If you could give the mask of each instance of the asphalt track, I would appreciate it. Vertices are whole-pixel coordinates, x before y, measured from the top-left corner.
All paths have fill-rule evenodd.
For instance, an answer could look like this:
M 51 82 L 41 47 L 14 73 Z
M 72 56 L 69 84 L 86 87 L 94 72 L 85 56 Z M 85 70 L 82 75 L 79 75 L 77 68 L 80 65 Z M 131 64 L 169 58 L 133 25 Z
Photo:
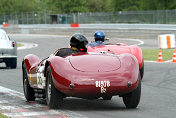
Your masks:
M 44 58 L 49 55 L 57 49 L 63 47 L 67 47 L 69 44 L 69 36 L 53 36 L 31 35 L 9 35 L 14 39 L 19 42 L 23 42 L 35 44 L 38 44 L 39 47 L 22 50 L 18 50 L 18 62 L 17 69 L 11 69 L 5 68 L 5 64 L 0 64 L 0 87 L 0 105 L 0 112 L 12 117 L 19 117 L 23 116 L 32 117 L 52 117 L 69 117 L 78 118 L 82 117 L 95 118 L 130 118 L 128 117 L 135 118 L 176 118 L 176 106 L 175 102 L 176 96 L 176 78 L 175 74 L 176 70 L 176 63 L 153 63 L 145 62 L 145 74 L 142 83 L 142 93 L 141 100 L 139 104 L 137 109 L 126 109 L 121 98 L 117 97 L 113 97 L 111 101 L 105 101 L 101 99 L 95 100 L 87 100 L 75 98 L 66 98 L 62 107 L 60 110 L 52 110 L 48 108 L 44 100 L 38 100 L 35 102 L 30 103 L 26 103 L 23 94 L 22 82 L 22 78 L 21 63 L 24 56 L 28 54 L 35 54 L 42 58 Z M 140 45 L 141 48 L 157 48 L 157 44 L 157 40 L 145 39 L 143 45 Z M 125 40 L 112 38 L 112 42 L 123 42 L 129 44 L 139 44 L 139 42 L 135 40 Z M 1 87 L 9 88 L 11 90 L 8 90 Z M 151 43 L 155 41 L 156 43 Z M 92 37 L 88 38 L 91 39 Z

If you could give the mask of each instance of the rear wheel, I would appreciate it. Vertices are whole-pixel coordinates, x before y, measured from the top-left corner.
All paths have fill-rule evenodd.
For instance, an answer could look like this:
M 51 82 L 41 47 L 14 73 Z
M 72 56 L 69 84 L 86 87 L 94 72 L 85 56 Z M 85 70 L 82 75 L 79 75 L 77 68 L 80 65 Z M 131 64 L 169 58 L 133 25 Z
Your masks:
M 140 70 L 138 71 L 140 71 L 141 79 L 142 80 L 143 79 L 144 71 L 144 61 L 143 59 L 143 64 Z
M 140 100 L 141 94 L 141 77 L 139 72 L 139 74 L 138 87 L 133 91 L 132 92 L 128 94 L 123 96 L 123 101 L 126 107 L 129 108 L 136 108 L 138 105 Z
M 35 95 L 34 91 L 30 86 L 28 80 L 26 68 L 25 64 L 23 64 L 23 88 L 25 97 L 27 101 L 34 101 L 35 99 L 34 93 Z
M 48 67 L 47 70 L 47 76 L 46 80 L 47 78 L 46 85 L 46 101 L 49 107 L 52 108 L 57 109 L 55 108 L 60 108 L 63 102 L 63 97 L 65 96 L 61 95 L 63 94 L 59 92 L 55 87 L 53 82 L 52 75 L 50 67 Z
M 10 65 L 11 63 L 11 68 L 16 68 L 17 66 L 17 58 L 12 58 L 14 59 L 11 59 L 10 63 L 11 61 Z
M 17 58 L 13 58 L 9 59 L 5 62 L 6 66 L 7 67 L 16 68 L 17 66 Z
M 5 62 L 6 66 L 6 67 L 10 67 L 10 63 L 9 62 Z

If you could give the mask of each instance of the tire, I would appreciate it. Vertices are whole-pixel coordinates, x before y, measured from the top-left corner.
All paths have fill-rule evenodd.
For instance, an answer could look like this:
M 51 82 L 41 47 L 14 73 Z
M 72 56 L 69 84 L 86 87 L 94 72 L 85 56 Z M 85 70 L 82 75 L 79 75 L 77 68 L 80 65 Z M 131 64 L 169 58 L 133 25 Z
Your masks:
M 10 67 L 11 67 L 9 62 L 5 62 L 7 68 Z
M 103 100 L 111 100 L 112 98 L 112 96 L 105 96 L 101 98 L 103 98 Z
M 16 68 L 17 66 L 17 58 L 12 58 L 14 59 L 11 59 L 10 63 L 11 61 L 10 65 L 11 63 L 11 68 Z
M 63 97 L 65 96 L 61 95 L 63 94 L 59 92 L 55 87 L 53 82 L 52 75 L 50 67 L 48 67 L 47 70 L 46 86 L 46 91 L 45 89 L 46 93 L 46 99 L 47 105 L 51 108 L 55 109 L 60 108 L 63 102 Z
M 27 101 L 35 101 L 35 95 L 34 97 L 35 92 L 34 91 L 30 86 L 28 80 L 26 68 L 25 64 L 23 64 L 23 88 L 25 97 Z
M 135 90 L 128 94 L 124 96 L 123 97 L 123 101 L 127 109 L 128 108 L 136 108 L 138 105 L 140 101 L 141 93 L 141 77 L 139 72 L 139 77 L 138 86 Z
M 144 61 L 143 59 L 143 64 L 141 69 L 138 71 L 140 71 L 141 79 L 142 81 L 144 74 Z

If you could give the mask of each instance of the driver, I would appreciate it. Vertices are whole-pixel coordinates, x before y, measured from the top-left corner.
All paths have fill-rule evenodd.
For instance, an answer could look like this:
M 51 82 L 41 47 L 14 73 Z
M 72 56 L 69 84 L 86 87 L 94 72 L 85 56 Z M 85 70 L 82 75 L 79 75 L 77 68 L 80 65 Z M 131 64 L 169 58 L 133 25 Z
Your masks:
M 57 50 L 54 54 L 56 56 L 60 56 L 62 57 L 70 55 L 76 53 L 83 52 L 87 52 L 87 47 L 88 41 L 86 37 L 83 35 L 78 33 L 76 34 L 75 34 L 71 37 L 70 42 L 70 44 L 71 48 L 62 48 Z
M 95 42 L 92 42 L 88 44 L 90 47 L 94 47 L 100 45 L 106 45 L 104 43 L 105 39 L 105 35 L 104 32 L 100 31 L 96 31 L 94 35 Z

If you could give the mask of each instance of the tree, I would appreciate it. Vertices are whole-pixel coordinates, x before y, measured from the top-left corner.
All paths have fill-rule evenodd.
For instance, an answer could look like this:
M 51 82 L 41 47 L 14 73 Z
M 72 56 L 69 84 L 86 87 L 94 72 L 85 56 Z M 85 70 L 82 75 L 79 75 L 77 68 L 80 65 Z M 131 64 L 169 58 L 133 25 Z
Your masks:
M 26 12 L 38 10 L 37 7 L 36 0 L 29 0 L 31 1 L 27 0 L 0 0 L 0 13 L 7 14 L 15 13 Z
M 56 13 L 66 13 L 85 12 L 109 12 L 114 11 L 112 12 L 121 11 L 141 10 L 158 10 L 175 9 L 176 7 L 176 0 L 0 0 L 0 13 L 3 14 L 19 13 L 24 12 L 41 11 L 46 10 L 53 11 Z
M 54 11 L 58 13 L 65 13 L 80 12 L 85 12 L 87 11 L 86 4 L 86 0 L 63 0 L 65 1 L 61 0 L 56 0 L 58 1 L 52 0 L 46 0 L 47 9 L 50 10 Z

